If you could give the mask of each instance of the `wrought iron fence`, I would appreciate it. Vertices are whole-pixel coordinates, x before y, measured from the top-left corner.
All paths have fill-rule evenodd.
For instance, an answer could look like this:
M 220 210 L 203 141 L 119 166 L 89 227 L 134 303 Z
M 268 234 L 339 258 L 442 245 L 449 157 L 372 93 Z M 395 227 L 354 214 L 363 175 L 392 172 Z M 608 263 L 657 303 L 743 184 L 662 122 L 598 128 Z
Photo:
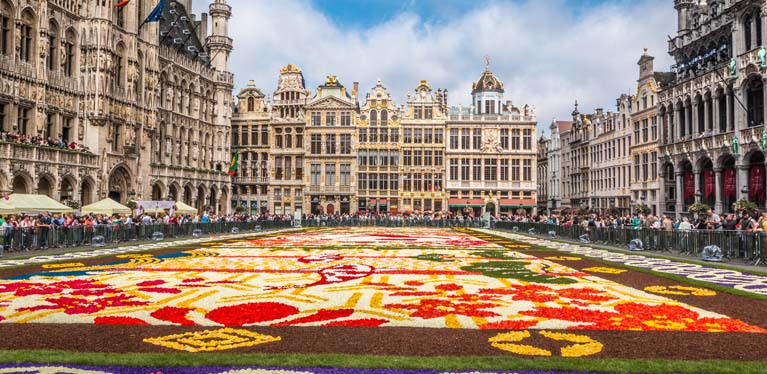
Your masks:
M 692 256 L 700 256 L 706 246 L 718 246 L 722 251 L 725 257 L 729 259 L 740 259 L 758 264 L 767 261 L 767 254 L 761 250 L 767 246 L 767 235 L 762 232 L 756 232 L 750 233 L 741 231 L 707 230 L 673 231 L 646 229 L 610 228 L 600 228 L 576 226 L 565 226 L 539 223 L 496 222 L 492 225 L 497 230 L 514 231 L 514 226 L 522 233 L 528 233 L 530 229 L 534 229 L 536 235 L 546 235 L 550 232 L 554 232 L 558 238 L 578 240 L 585 234 L 591 243 L 627 248 L 632 240 L 639 239 L 643 242 L 643 250 L 662 251 L 673 251 Z
M 243 221 L 239 222 L 220 222 L 175 224 L 127 225 L 105 225 L 61 227 L 4 228 L 0 228 L 0 256 L 4 251 L 24 251 L 86 246 L 94 244 L 94 238 L 101 237 L 104 244 L 117 244 L 123 242 L 151 241 L 156 232 L 162 233 L 165 239 L 187 237 L 192 236 L 196 232 L 201 235 L 229 233 L 235 228 L 240 232 L 254 231 L 258 229 L 265 231 L 291 227 L 292 221 Z

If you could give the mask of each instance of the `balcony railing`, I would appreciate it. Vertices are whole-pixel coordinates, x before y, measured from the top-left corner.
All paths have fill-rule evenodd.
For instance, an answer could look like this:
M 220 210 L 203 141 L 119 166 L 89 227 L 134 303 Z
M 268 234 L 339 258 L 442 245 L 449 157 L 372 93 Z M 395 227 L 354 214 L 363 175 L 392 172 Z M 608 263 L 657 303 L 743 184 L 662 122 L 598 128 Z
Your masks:
M 98 168 L 98 156 L 90 153 L 81 152 L 51 147 L 38 146 L 9 142 L 0 142 L 0 159 L 9 159 L 13 161 L 29 163 L 31 161 L 40 163 L 61 164 L 94 168 Z

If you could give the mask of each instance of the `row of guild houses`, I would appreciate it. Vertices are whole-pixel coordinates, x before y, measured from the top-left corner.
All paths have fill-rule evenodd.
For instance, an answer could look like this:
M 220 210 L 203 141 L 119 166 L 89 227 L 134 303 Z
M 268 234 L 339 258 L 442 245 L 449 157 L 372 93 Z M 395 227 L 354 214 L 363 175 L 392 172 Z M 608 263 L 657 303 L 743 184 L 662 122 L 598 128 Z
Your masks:
M 232 208 L 243 212 L 285 214 L 351 214 L 362 212 L 450 212 L 461 215 L 506 214 L 522 209 L 531 212 L 536 209 L 536 149 L 535 136 L 536 120 L 534 106 L 517 107 L 504 100 L 505 86 L 490 70 L 489 64 L 472 88 L 472 104 L 468 108 L 448 106 L 448 90 L 434 89 L 424 80 L 419 82 L 404 104 L 398 106 L 380 80 L 364 97 L 360 95 L 358 82 L 350 90 L 332 75 L 313 93 L 306 89 L 302 70 L 296 66 L 288 65 L 281 69 L 276 91 L 268 97 L 252 82 L 237 95 L 237 104 L 232 123 L 232 149 L 240 156 L 237 174 L 233 180 Z

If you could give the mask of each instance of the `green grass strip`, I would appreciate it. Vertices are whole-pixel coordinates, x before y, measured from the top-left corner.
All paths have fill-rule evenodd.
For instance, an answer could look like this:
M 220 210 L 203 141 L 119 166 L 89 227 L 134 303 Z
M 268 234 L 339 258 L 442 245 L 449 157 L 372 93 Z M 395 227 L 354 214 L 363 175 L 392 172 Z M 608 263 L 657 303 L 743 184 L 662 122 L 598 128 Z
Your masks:
M 415 357 L 325 354 L 312 355 L 302 354 L 202 354 L 198 353 L 142 354 L 120 354 L 88 353 L 57 351 L 0 351 L 0 363 L 76 364 L 98 366 L 163 367 L 232 366 L 323 367 L 409 369 L 455 370 L 548 370 L 603 371 L 623 373 L 646 372 L 650 373 L 673 372 L 739 373 L 757 373 L 764 372 L 765 362 L 656 360 L 544 358 L 532 359 L 503 356 L 477 357 L 473 356 L 461 357 Z

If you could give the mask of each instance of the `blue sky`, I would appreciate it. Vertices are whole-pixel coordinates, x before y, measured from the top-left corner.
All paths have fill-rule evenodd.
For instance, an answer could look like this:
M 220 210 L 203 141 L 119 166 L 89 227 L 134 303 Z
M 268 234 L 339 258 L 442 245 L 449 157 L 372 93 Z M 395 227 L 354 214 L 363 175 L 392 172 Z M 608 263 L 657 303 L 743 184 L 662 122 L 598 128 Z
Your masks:
M 279 68 L 291 62 L 303 69 L 308 89 L 314 91 L 327 75 L 337 75 L 341 83 L 349 87 L 356 81 L 360 82 L 362 98 L 380 77 L 400 105 L 423 78 L 435 88 L 447 88 L 450 93 L 450 105 L 469 105 L 472 82 L 478 78 L 484 68 L 484 55 L 491 55 L 491 69 L 506 85 L 506 98 L 518 105 L 536 105 L 540 129 L 547 129 L 552 119 L 567 120 L 577 98 L 583 112 L 599 108 L 612 109 L 618 96 L 636 89 L 637 63 L 644 47 L 656 58 L 656 71 L 667 71 L 672 62 L 667 53 L 666 35 L 674 35 L 676 28 L 676 13 L 670 0 L 377 0 L 227 0 L 234 9 L 229 31 L 235 47 L 231 60 L 238 90 L 251 78 L 265 94 L 275 91 Z M 194 9 L 198 12 L 207 9 L 208 0 L 194 0 Z

